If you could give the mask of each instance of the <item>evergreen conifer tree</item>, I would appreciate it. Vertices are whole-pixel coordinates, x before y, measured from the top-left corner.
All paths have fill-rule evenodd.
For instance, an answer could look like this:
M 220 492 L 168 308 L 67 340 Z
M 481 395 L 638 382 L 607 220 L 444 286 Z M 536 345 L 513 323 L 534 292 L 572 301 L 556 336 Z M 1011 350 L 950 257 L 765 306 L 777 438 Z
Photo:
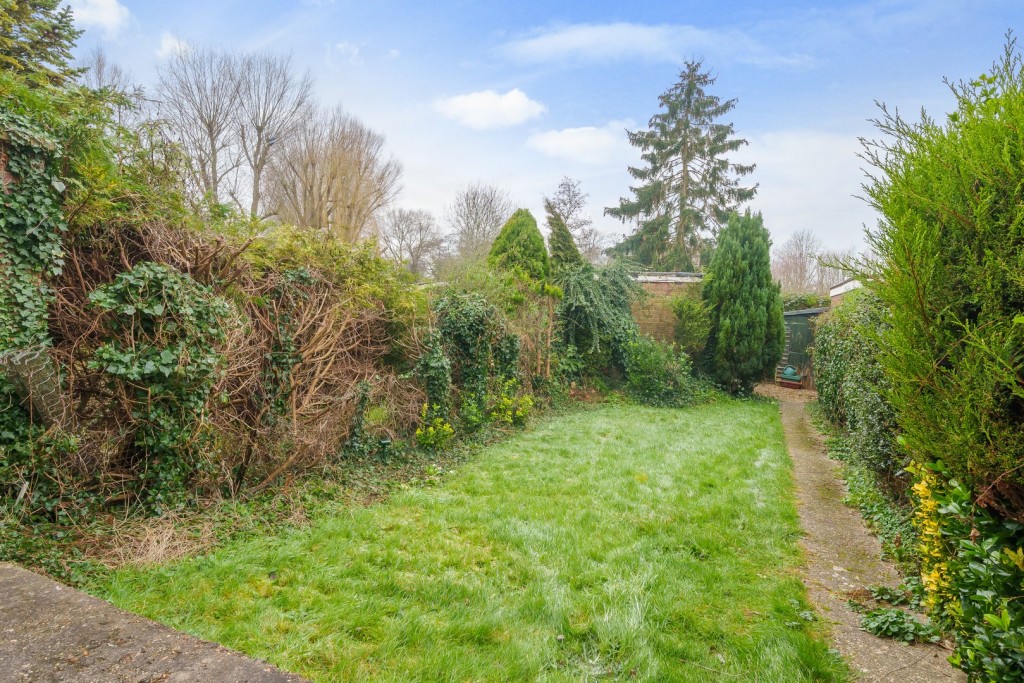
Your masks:
M 533 280 L 542 281 L 547 279 L 549 271 L 549 263 L 547 249 L 542 235 L 532 214 L 527 209 L 518 209 L 506 223 L 495 240 L 488 256 L 488 264 L 499 269 L 521 272 Z
M 711 311 L 711 332 L 706 351 L 707 366 L 714 379 L 733 393 L 749 393 L 755 382 L 774 369 L 782 354 L 785 338 L 782 302 L 779 285 L 772 279 L 769 254 L 770 240 L 761 215 L 747 212 L 743 215 L 734 214 L 720 233 L 718 244 L 711 261 L 703 289 L 703 297 Z
M 0 2 L 0 70 L 15 71 L 35 83 L 47 82 L 58 85 L 82 71 L 70 66 L 71 50 L 82 31 L 74 28 L 72 11 L 69 6 L 61 6 L 61 0 L 13 0 L 9 2 Z
M 716 81 L 698 60 L 686 63 L 677 83 L 659 97 L 660 111 L 649 120 L 648 129 L 628 133 L 630 144 L 640 149 L 645 166 L 641 168 L 629 167 L 629 172 L 640 184 L 631 188 L 634 197 L 621 199 L 618 207 L 605 209 L 605 214 L 636 224 L 636 231 L 610 250 L 614 254 L 624 256 L 655 270 L 695 270 L 713 246 L 719 229 L 731 213 L 756 194 L 756 186 L 742 187 L 739 180 L 754 170 L 754 166 L 730 163 L 725 155 L 748 143 L 734 136 L 733 124 L 718 121 L 736 106 L 736 99 L 723 101 L 705 91 Z
M 586 264 L 562 215 L 550 200 L 545 200 L 545 207 L 547 214 L 547 221 L 550 231 L 549 239 L 550 253 L 550 266 L 553 276 L 569 269 L 582 266 Z

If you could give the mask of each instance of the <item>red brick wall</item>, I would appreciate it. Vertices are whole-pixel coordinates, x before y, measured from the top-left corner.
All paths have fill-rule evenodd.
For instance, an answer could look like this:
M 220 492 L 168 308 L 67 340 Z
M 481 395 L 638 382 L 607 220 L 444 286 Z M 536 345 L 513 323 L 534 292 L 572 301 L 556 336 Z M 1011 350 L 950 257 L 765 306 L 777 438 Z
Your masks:
M 663 341 L 670 342 L 674 341 L 675 327 L 675 317 L 669 305 L 669 300 L 676 295 L 687 292 L 697 295 L 700 290 L 700 283 L 649 282 L 640 284 L 648 292 L 649 296 L 646 302 L 634 306 L 633 313 L 641 332 Z

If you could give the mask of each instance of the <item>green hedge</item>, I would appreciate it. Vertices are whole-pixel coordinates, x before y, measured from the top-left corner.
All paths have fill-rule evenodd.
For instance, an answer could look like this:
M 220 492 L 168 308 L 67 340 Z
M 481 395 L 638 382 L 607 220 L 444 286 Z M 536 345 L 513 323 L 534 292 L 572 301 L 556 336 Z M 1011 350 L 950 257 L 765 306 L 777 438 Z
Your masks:
M 954 660 L 973 680 L 1024 681 L 1024 374 L 1024 125 L 1024 63 L 1012 38 L 989 74 L 951 85 L 957 108 L 940 122 L 927 117 L 912 123 L 884 110 L 878 125 L 884 139 L 866 146 L 866 156 L 876 169 L 866 193 L 883 218 L 868 240 L 877 258 L 868 276 L 885 309 L 890 312 L 880 336 L 880 360 L 891 385 L 887 393 L 899 422 L 901 443 L 915 462 L 915 497 L 927 602 L 931 615 L 956 634 Z
M 822 411 L 832 423 L 846 430 L 855 457 L 875 472 L 891 492 L 899 493 L 904 489 L 901 474 L 907 463 L 907 457 L 896 448 L 896 414 L 886 396 L 891 387 L 880 362 L 879 336 L 885 331 L 884 312 L 877 297 L 863 289 L 849 293 L 842 304 L 818 319 L 813 352 L 814 373 Z

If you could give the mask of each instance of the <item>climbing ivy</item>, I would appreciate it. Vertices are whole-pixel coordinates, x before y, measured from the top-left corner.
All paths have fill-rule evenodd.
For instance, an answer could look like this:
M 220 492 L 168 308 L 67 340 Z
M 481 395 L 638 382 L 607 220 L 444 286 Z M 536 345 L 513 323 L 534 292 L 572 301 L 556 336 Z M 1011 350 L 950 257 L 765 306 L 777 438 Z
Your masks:
M 200 455 L 205 442 L 204 424 L 208 402 L 222 358 L 216 347 L 225 337 L 222 322 L 229 312 L 227 304 L 189 276 L 163 265 L 146 262 L 118 275 L 113 282 L 90 293 L 90 303 L 101 312 L 106 341 L 97 348 L 88 366 L 106 374 L 110 387 L 130 402 L 134 426 L 134 446 L 142 461 L 139 466 L 144 492 L 142 501 L 157 511 L 181 503 L 200 464 Z
M 10 177 L 4 179 L 4 190 L 0 197 L 0 270 L 3 276 L 0 280 L 0 354 L 7 350 L 48 344 L 47 312 L 53 294 L 45 279 L 59 274 L 64 263 L 62 241 L 67 226 L 62 214 L 61 195 L 65 187 L 58 174 L 61 152 L 57 142 L 26 114 L 0 108 L 0 148 L 6 155 L 6 169 Z

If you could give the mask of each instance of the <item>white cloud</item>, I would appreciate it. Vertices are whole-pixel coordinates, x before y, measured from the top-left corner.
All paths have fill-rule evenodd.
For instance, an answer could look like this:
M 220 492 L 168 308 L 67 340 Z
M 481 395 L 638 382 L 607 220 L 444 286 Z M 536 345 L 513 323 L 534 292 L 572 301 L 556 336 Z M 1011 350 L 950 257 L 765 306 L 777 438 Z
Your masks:
M 443 116 L 475 129 L 485 129 L 515 126 L 537 117 L 546 111 L 545 105 L 528 97 L 524 92 L 517 88 L 500 95 L 495 89 L 438 99 L 433 104 L 433 109 Z
M 527 146 L 538 151 L 547 156 L 566 161 L 587 164 L 606 164 L 628 158 L 630 147 L 624 130 L 630 127 L 630 122 L 612 121 L 602 127 L 589 126 L 545 131 L 531 135 L 527 141 Z
M 537 31 L 533 36 L 512 41 L 502 46 L 502 51 L 517 62 L 540 63 L 566 60 L 590 62 L 601 62 L 635 58 L 661 62 L 679 62 L 684 59 L 705 54 L 712 54 L 721 59 L 731 59 L 742 63 L 765 67 L 797 67 L 810 65 L 810 59 L 802 55 L 785 55 L 774 52 L 739 30 L 713 30 L 678 24 L 649 25 L 624 22 L 606 24 L 578 24 Z
M 346 42 L 339 42 L 334 47 L 334 51 L 344 60 L 354 65 L 361 64 L 362 60 L 359 46 L 355 44 Z
M 401 56 L 400 50 L 394 48 L 389 50 L 387 54 L 390 59 L 396 59 Z
M 72 10 L 76 25 L 83 27 L 95 27 L 103 29 L 106 38 L 114 38 L 120 30 L 126 26 L 131 16 L 129 10 L 117 0 L 69 0 L 69 5 Z
M 189 51 L 192 47 L 185 41 L 175 36 L 169 32 L 164 31 L 161 36 L 160 44 L 155 53 L 159 59 L 165 59 L 175 55 L 184 53 Z
M 757 163 L 757 170 L 745 180 L 759 183 L 758 193 L 751 205 L 762 212 L 775 244 L 781 244 L 796 230 L 809 229 L 818 235 L 828 247 L 839 249 L 861 245 L 863 241 L 863 225 L 874 226 L 878 214 L 865 202 L 855 196 L 864 180 L 862 161 L 857 155 L 861 148 L 856 133 L 839 133 L 810 129 L 791 129 L 766 132 L 747 136 L 750 144 L 731 160 L 743 163 Z

